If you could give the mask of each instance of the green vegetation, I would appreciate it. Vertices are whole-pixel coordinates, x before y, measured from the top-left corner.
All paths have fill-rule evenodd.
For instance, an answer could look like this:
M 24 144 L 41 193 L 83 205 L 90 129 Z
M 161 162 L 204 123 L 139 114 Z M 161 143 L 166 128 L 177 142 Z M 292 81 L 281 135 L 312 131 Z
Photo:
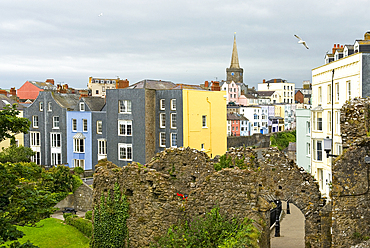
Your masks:
M 91 238 L 92 232 L 92 222 L 89 220 L 84 219 L 79 217 L 76 215 L 68 215 L 70 216 L 66 216 L 65 220 L 66 224 L 73 226 L 86 236 L 90 238 Z
M 296 132 L 294 129 L 293 131 L 289 131 L 276 133 L 270 136 L 271 146 L 277 147 L 280 150 L 282 150 L 288 147 L 290 141 L 291 142 L 296 142 Z
M 17 104 L 13 104 L 12 106 L 8 105 L 4 107 L 4 108 L 0 113 L 0 141 L 2 141 L 8 138 L 12 139 L 14 144 L 14 136 L 19 133 L 28 133 L 30 125 L 30 121 L 26 118 L 22 118 L 17 116 L 20 112 L 15 108 L 17 108 Z
M 229 155 L 225 154 L 220 157 L 220 161 L 219 163 L 215 163 L 214 166 L 215 170 L 218 171 L 224 168 L 232 168 L 237 167 L 241 169 L 245 169 L 253 166 L 253 162 L 255 158 L 252 154 L 249 158 L 249 162 L 245 163 L 245 158 L 244 154 L 243 157 L 234 159 Z
M 51 248 L 49 247 L 58 248 L 89 248 L 89 239 L 82 234 L 73 227 L 68 225 L 63 224 L 61 220 L 56 219 L 52 218 L 48 218 L 40 221 L 36 225 L 32 227 L 28 226 L 18 226 L 17 229 L 26 235 L 22 238 L 17 240 L 21 243 L 25 243 L 28 239 L 32 243 L 38 247 L 43 248 Z M 5 243 L 6 247 L 9 247 L 10 241 Z M 26 246 L 27 248 L 32 246 Z
M 230 248 L 243 247 L 248 247 L 255 248 L 259 247 L 258 240 L 260 235 L 257 229 L 253 225 L 251 220 L 246 218 L 242 220 L 233 219 L 229 220 L 223 217 L 219 212 L 219 208 L 215 207 L 203 217 L 199 217 L 191 221 L 187 221 L 181 224 L 171 226 L 165 236 L 159 238 L 151 244 L 151 247 L 187 247 L 191 248 L 206 247 Z
M 92 211 L 90 210 L 91 211 L 87 211 L 85 214 L 85 219 L 90 220 L 92 220 Z
M 69 192 L 73 192 L 83 182 L 79 178 L 71 173 L 68 167 L 64 166 L 55 167 L 48 171 L 33 163 L 18 162 L 20 163 L 0 163 L 0 176 L 1 180 L 0 185 L 0 244 L 9 240 L 15 240 L 23 236 L 22 232 L 16 229 L 15 225 L 21 226 L 34 224 L 42 219 L 49 217 L 55 210 L 53 206 L 68 195 Z
M 18 147 L 14 144 L 7 148 L 3 148 L 2 152 L 0 152 L 0 163 L 4 163 L 9 162 L 13 163 L 24 162 L 29 162 L 31 161 L 31 157 L 35 154 L 31 148 L 27 147 L 20 146 Z
M 99 205 L 95 206 L 94 213 L 94 221 L 93 236 L 91 242 L 91 248 L 118 247 L 129 247 L 129 236 L 126 221 L 129 216 L 128 212 L 129 206 L 125 195 L 120 192 L 119 184 L 115 183 L 113 194 L 109 190 L 107 198 L 102 193 L 101 199 Z

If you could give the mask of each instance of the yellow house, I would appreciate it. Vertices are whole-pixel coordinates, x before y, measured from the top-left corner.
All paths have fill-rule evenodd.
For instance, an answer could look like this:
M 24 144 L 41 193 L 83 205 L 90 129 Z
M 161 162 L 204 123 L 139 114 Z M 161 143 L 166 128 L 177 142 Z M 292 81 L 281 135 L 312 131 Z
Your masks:
M 191 147 L 203 151 L 211 157 L 218 155 L 223 155 L 227 150 L 227 133 L 224 131 L 227 129 L 226 100 L 224 97 L 224 92 L 218 91 L 183 90 L 183 142 L 184 147 Z

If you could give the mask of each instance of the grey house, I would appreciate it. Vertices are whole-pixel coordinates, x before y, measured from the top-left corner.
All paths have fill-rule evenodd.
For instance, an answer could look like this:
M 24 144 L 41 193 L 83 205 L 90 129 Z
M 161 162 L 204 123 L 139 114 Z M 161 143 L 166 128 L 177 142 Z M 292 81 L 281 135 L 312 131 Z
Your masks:
M 79 97 L 78 95 L 70 94 L 59 94 L 48 91 L 41 91 L 37 98 L 29 107 L 24 109 L 24 117 L 29 119 L 31 121 L 30 132 L 24 136 L 24 145 L 33 149 L 36 153 L 33 159 L 34 163 L 52 166 L 52 165 L 63 164 L 67 164 L 67 143 L 66 120 L 66 114 L 67 110 L 71 109 L 78 103 Z
M 158 152 L 168 147 L 178 147 L 183 146 L 182 90 L 170 90 L 176 86 L 172 82 L 148 80 L 144 80 L 124 89 L 107 90 L 106 104 L 107 122 L 107 146 L 108 150 L 107 159 L 119 166 L 124 166 L 134 161 L 144 164 L 148 162 Z

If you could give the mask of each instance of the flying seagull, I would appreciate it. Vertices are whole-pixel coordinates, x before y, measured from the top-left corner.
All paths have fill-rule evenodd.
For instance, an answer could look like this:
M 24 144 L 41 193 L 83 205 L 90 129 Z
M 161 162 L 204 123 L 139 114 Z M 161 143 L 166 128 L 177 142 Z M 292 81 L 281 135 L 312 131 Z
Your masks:
M 294 36 L 299 39 L 298 43 L 301 44 L 302 44 L 308 49 L 309 49 L 307 45 L 306 46 L 306 42 L 302 40 L 299 36 L 295 35 Z
M 99 17 L 103 15 L 103 13 L 101 13 L 97 16 Z

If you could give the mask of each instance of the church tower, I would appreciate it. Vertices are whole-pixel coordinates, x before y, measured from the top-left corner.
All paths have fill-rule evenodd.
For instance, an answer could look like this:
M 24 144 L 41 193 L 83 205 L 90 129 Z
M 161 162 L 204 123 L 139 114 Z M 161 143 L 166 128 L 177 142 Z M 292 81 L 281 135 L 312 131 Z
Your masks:
M 240 68 L 239 63 L 237 49 L 236 40 L 236 36 L 234 33 L 234 41 L 232 55 L 230 68 L 226 68 L 227 77 L 226 80 L 228 83 L 232 81 L 233 81 L 236 83 L 243 83 L 243 70 L 244 69 Z

